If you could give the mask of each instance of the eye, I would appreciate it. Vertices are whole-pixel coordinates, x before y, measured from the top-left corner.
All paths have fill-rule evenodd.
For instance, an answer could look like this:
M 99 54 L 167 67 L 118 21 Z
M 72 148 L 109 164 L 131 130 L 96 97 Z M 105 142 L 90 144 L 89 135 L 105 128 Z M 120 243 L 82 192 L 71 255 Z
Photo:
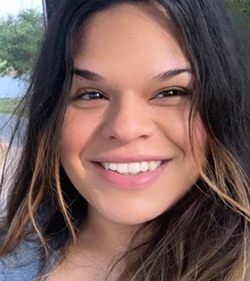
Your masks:
M 106 97 L 102 94 L 101 93 L 96 91 L 97 92 L 93 91 L 85 91 L 85 92 L 79 95 L 78 95 L 77 99 L 86 100 L 88 101 L 93 100 L 97 100 L 106 99 Z
M 170 90 L 165 90 L 159 93 L 156 97 L 162 98 L 171 97 L 182 96 L 186 96 L 188 95 L 188 91 L 184 89 L 168 89 Z

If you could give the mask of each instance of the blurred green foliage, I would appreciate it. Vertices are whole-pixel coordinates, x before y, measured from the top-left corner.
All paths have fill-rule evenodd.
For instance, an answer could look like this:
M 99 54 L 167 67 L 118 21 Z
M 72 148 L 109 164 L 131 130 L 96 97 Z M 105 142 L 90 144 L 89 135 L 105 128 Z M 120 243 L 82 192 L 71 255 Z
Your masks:
M 13 114 L 17 107 L 20 103 L 21 102 L 21 98 L 0 98 L 0 113 L 3 114 Z M 18 116 L 19 111 L 15 112 Z
M 250 0 L 226 0 L 227 3 L 230 9 L 236 17 L 237 17 L 242 20 L 241 21 L 245 23 L 250 30 Z
M 36 58 L 39 46 L 40 46 L 44 31 L 44 18 L 42 13 L 36 10 L 32 9 L 26 9 L 28 10 L 23 10 L 17 15 L 8 15 L 5 19 L 4 17 L 0 18 L 0 74 L 3 75 L 13 73 L 17 76 L 21 76 L 21 75 L 30 71 L 33 65 Z

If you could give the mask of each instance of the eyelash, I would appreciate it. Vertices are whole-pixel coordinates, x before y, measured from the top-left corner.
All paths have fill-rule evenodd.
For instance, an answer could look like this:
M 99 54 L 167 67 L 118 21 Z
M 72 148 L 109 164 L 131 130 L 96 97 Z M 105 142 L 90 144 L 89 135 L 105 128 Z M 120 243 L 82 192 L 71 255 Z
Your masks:
M 94 100 L 107 99 L 103 94 L 97 91 L 86 91 L 79 96 L 75 98 L 78 99 L 80 99 L 88 101 Z M 160 92 L 160 93 L 156 95 L 156 97 L 163 93 L 167 92 L 168 94 L 167 96 L 160 97 L 163 98 L 171 97 L 182 96 L 187 96 L 189 92 L 185 89 L 179 89 L 175 88 L 173 89 L 165 90 Z M 93 94 L 91 95 L 99 94 L 99 98 L 87 99 L 81 98 L 87 95 L 91 96 L 89 95 Z M 169 93 L 170 93 L 172 94 L 169 95 Z M 101 95 L 101 99 L 100 97 Z

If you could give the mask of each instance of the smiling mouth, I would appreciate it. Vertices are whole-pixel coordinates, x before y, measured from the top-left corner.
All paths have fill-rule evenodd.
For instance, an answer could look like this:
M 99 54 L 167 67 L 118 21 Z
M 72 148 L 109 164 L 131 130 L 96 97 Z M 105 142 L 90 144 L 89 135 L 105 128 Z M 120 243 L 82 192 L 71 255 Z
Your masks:
M 153 161 L 145 162 L 147 161 L 142 162 L 130 163 L 113 163 L 93 162 L 96 164 L 104 170 L 104 171 L 114 173 L 125 176 L 134 176 L 147 173 L 152 172 L 156 170 L 162 166 L 167 162 L 169 162 L 169 160 L 160 160 L 158 161 Z
M 110 187 L 118 189 L 132 190 L 136 190 L 144 188 L 149 187 L 153 184 L 158 181 L 161 176 L 167 168 L 172 159 L 169 159 L 160 161 L 160 167 L 159 164 L 155 167 L 151 164 L 150 170 L 146 170 L 147 167 L 145 163 L 141 165 L 143 166 L 145 171 L 138 170 L 138 164 L 144 163 L 135 162 L 131 163 L 106 163 L 110 165 L 105 168 L 104 166 L 105 162 L 96 162 L 92 161 L 94 169 L 97 174 L 97 176 L 101 181 L 105 185 L 102 187 Z M 122 174 L 120 169 L 125 167 L 130 164 L 132 164 L 133 173 L 124 169 Z M 112 164 L 118 165 L 118 167 L 112 166 Z M 123 165 L 119 167 L 119 164 L 123 164 Z M 149 161 L 152 162 L 159 162 L 157 161 Z M 112 170 L 108 168 L 114 169 Z

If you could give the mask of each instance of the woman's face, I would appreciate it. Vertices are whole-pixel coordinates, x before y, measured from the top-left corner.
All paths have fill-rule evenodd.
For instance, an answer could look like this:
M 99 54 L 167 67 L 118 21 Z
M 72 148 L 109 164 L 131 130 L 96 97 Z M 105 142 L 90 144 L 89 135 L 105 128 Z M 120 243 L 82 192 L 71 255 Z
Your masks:
M 159 216 L 185 194 L 199 177 L 198 166 L 203 166 L 206 147 L 206 135 L 198 114 L 195 119 L 194 142 L 196 161 L 192 153 L 188 133 L 188 119 L 190 108 L 190 99 L 186 92 L 192 92 L 193 78 L 189 63 L 174 37 L 148 14 L 134 6 L 123 4 L 112 9 L 95 15 L 89 22 L 78 48 L 78 52 L 74 61 L 76 72 L 74 76 L 61 139 L 61 162 L 69 178 L 75 187 L 88 202 L 88 207 L 97 214 L 113 222 L 130 225 L 143 223 Z

